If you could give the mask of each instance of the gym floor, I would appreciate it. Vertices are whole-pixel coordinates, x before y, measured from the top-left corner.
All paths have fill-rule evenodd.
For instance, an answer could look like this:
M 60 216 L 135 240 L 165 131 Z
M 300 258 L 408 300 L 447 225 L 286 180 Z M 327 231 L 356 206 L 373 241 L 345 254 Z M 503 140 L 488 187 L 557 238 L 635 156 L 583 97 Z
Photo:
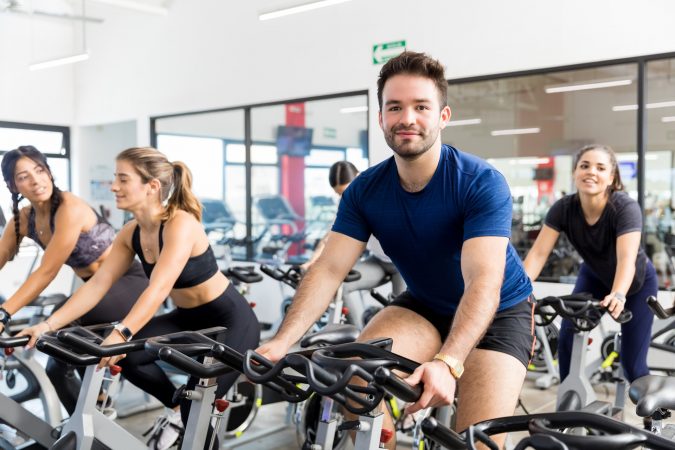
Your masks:
M 272 429 L 282 429 L 273 434 L 256 439 L 242 445 L 238 440 L 227 441 L 222 448 L 236 448 L 242 450 L 266 449 L 295 450 L 299 448 L 296 438 L 294 425 L 286 423 L 286 403 L 281 403 L 263 406 L 259 412 L 251 429 L 242 436 L 242 440 L 248 435 L 260 433 Z M 529 413 L 549 412 L 555 409 L 557 385 L 545 390 L 538 389 L 531 380 L 526 380 L 521 396 L 522 403 Z M 122 425 L 134 434 L 140 437 L 142 433 L 150 427 L 158 414 L 162 413 L 162 409 L 156 409 L 118 420 Z M 625 416 L 625 421 L 630 424 L 641 426 L 643 420 L 635 415 L 633 404 L 628 398 Z M 595 389 L 599 400 L 614 399 L 614 391 L 613 386 L 597 385 Z M 397 449 L 411 449 L 411 443 L 399 440 Z M 523 408 L 519 407 L 515 414 L 524 414 Z M 515 434 L 510 440 L 517 442 L 519 437 Z M 671 417 L 667 423 L 675 423 Z

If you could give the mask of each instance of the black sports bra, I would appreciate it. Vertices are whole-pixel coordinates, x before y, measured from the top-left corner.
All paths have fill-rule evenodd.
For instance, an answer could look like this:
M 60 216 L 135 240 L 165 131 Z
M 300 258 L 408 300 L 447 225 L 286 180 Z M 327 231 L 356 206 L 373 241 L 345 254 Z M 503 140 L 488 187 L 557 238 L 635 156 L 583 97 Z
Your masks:
M 179 276 L 176 280 L 173 287 L 176 289 L 189 288 L 200 284 L 212 277 L 219 269 L 214 253 L 210 245 L 206 251 L 200 255 L 189 258 Z M 133 232 L 132 241 L 132 246 L 135 252 L 139 256 L 144 272 L 149 279 L 155 265 L 147 262 L 144 258 L 140 242 L 140 226 L 137 225 Z M 159 248 L 161 253 L 163 246 L 163 228 L 164 224 L 161 223 L 159 233 Z

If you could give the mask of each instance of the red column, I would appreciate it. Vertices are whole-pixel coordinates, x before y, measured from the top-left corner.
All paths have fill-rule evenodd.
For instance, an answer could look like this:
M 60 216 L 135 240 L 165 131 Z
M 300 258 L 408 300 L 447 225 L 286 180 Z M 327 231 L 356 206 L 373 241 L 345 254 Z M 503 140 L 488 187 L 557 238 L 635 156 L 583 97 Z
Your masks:
M 292 207 L 299 216 L 304 217 L 305 213 L 304 186 L 304 169 L 305 171 L 304 157 L 282 155 L 280 158 L 280 166 L 281 170 L 280 179 L 281 184 L 280 189 L 280 193 L 288 200 Z M 305 103 L 290 103 L 285 105 L 285 124 L 288 126 L 305 127 Z M 299 246 L 293 245 L 289 251 L 290 256 L 299 253 Z M 297 223 L 298 229 L 303 228 L 303 223 Z

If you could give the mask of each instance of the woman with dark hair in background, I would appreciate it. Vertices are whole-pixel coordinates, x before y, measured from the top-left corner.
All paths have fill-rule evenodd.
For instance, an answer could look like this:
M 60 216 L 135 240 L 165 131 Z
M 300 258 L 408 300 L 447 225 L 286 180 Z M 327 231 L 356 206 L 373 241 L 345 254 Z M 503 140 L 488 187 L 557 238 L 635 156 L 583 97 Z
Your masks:
M 61 328 L 98 303 L 104 292 L 122 275 L 138 256 L 150 283 L 128 313 L 105 340 L 104 345 L 121 343 L 134 337 L 145 338 L 186 330 L 198 330 L 218 326 L 226 327 L 227 331 L 217 340 L 243 353 L 259 344 L 260 325 L 249 304 L 220 271 L 201 222 L 202 206 L 191 190 L 193 176 L 183 162 L 169 162 L 165 155 L 153 148 L 128 148 L 117 156 L 115 177 L 112 187 L 118 208 L 131 212 L 135 218 L 123 226 L 116 238 L 110 256 L 98 272 L 76 292 L 62 308 L 50 317 L 48 324 L 44 322 L 21 332 L 32 336 L 30 346 L 44 332 Z M 174 444 L 188 416 L 190 401 L 182 401 L 180 414 L 173 398 L 175 387 L 153 357 L 146 352 L 135 352 L 128 355 L 101 359 L 100 366 L 120 364 L 127 380 L 159 399 L 169 410 L 167 416 L 159 418 L 154 427 L 148 444 L 154 449 L 165 449 Z M 218 378 L 217 398 L 222 397 L 239 375 L 233 372 Z M 177 307 L 170 313 L 154 316 L 168 295 Z M 195 387 L 196 379 L 188 381 L 188 389 Z
M 76 275 L 85 281 L 92 277 L 110 254 L 115 233 L 111 225 L 83 200 L 69 192 L 63 192 L 56 186 L 45 155 L 32 146 L 21 146 L 4 154 L 1 165 L 3 177 L 12 197 L 13 217 L 8 223 L 0 240 L 0 269 L 18 253 L 21 240 L 27 236 L 44 249 L 44 254 L 38 266 L 0 308 L 0 332 L 21 308 L 31 303 L 55 278 L 64 264 L 70 266 Z M 134 302 L 148 285 L 139 263 L 131 264 L 118 282 L 112 285 L 103 293 L 100 303 L 78 315 L 77 324 L 86 325 L 116 321 L 122 319 L 130 310 Z M 71 366 L 50 358 L 47 365 L 46 371 L 63 405 L 71 415 L 74 411 L 80 388 L 80 382 Z M 28 205 L 20 209 L 20 203 L 24 199 L 28 200 Z
M 368 290 L 382 285 L 389 281 L 392 285 L 392 294 L 396 296 L 403 292 L 406 286 L 400 274 L 391 260 L 384 252 L 379 242 L 375 237 L 371 236 L 367 243 L 366 249 L 370 253 L 367 257 L 359 261 L 353 268 L 361 274 L 361 279 L 343 284 L 343 298 L 348 308 L 350 322 L 362 328 L 365 323 L 354 323 L 364 316 L 363 306 L 349 300 L 350 293 L 362 290 Z M 329 182 L 335 193 L 340 196 L 359 173 L 358 169 L 349 161 L 338 161 L 331 166 L 329 172 Z M 328 233 L 317 245 L 310 260 L 300 267 L 305 271 L 319 258 L 324 248 Z
M 524 262 L 525 270 L 533 281 L 537 278 L 554 246 L 560 233 L 565 233 L 583 260 L 573 293 L 589 293 L 601 300 L 613 317 L 617 317 L 625 307 L 633 313 L 632 321 L 622 324 L 621 363 L 626 377 L 630 382 L 649 373 L 646 360 L 649 346 L 653 316 L 646 302 L 648 296 L 657 294 L 658 284 L 655 269 L 641 247 L 642 217 L 640 206 L 624 192 L 615 152 L 610 147 L 601 145 L 589 145 L 581 149 L 575 157 L 573 175 L 577 193 L 565 196 L 556 202 L 548 212 L 543 226 Z M 563 321 L 559 341 L 559 364 L 561 381 L 569 374 L 574 329 L 569 321 Z

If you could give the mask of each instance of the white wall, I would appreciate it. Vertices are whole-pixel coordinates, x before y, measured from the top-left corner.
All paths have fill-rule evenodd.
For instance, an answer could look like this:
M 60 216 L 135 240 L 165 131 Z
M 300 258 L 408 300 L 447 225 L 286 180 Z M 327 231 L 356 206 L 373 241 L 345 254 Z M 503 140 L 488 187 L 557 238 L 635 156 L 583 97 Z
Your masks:
M 120 151 L 136 145 L 137 138 L 136 121 L 124 122 L 84 127 L 80 127 L 74 135 L 73 168 L 73 173 L 80 176 L 74 176 L 75 181 L 73 185 L 74 191 L 91 205 L 97 209 L 101 204 L 111 211 L 110 222 L 118 229 L 122 224 L 123 211 L 116 209 L 113 195 L 108 190 L 105 182 L 112 180 L 115 169 L 115 157 Z
M 144 116 L 287 99 L 368 88 L 374 93 L 378 67 L 371 63 L 372 44 L 405 39 L 411 49 L 426 51 L 439 58 L 447 67 L 447 77 L 452 78 L 562 65 L 671 51 L 675 51 L 674 1 L 660 0 L 640 3 L 629 1 L 568 1 L 564 4 L 531 0 L 512 2 L 477 0 L 473 2 L 381 0 L 357 1 L 268 22 L 257 21 L 257 13 L 280 3 L 269 1 L 236 2 L 175 0 L 168 18 L 115 13 L 108 7 L 94 5 L 106 14 L 106 23 L 91 29 L 92 59 L 78 68 L 76 115 L 80 123 L 102 123 Z M 371 158 L 375 162 L 389 155 L 377 130 L 376 96 L 371 94 Z
M 28 62 L 77 51 L 82 44 L 78 26 L 67 21 L 48 21 L 0 14 L 0 119 L 59 124 L 93 125 L 132 120 L 138 121 L 137 144 L 148 144 L 148 116 L 279 100 L 365 89 L 371 89 L 371 159 L 375 163 L 389 154 L 377 129 L 375 83 L 379 66 L 372 65 L 372 45 L 405 38 L 409 48 L 429 52 L 447 65 L 447 78 L 471 76 L 675 51 L 675 1 L 661 0 L 640 3 L 628 0 L 568 1 L 563 6 L 556 2 L 477 0 L 471 2 L 382 0 L 357 1 L 268 22 L 257 21 L 257 14 L 279 5 L 278 1 L 262 0 L 239 2 L 173 0 L 168 17 L 141 14 L 94 3 L 88 5 L 87 15 L 106 18 L 104 23 L 87 25 L 87 36 L 91 59 L 85 63 L 37 72 L 27 72 Z M 50 4 L 68 4 L 65 0 L 52 0 Z M 46 0 L 33 0 L 43 7 Z
M 29 64 L 56 57 L 60 57 L 79 52 L 81 48 L 80 34 L 71 21 L 34 19 L 26 15 L 4 13 L 0 15 L 0 120 L 59 125 L 71 125 L 75 120 L 75 92 L 74 88 L 75 68 L 71 66 L 32 72 L 28 70 Z M 60 5 L 70 10 L 70 5 L 63 0 L 52 0 L 52 7 Z

